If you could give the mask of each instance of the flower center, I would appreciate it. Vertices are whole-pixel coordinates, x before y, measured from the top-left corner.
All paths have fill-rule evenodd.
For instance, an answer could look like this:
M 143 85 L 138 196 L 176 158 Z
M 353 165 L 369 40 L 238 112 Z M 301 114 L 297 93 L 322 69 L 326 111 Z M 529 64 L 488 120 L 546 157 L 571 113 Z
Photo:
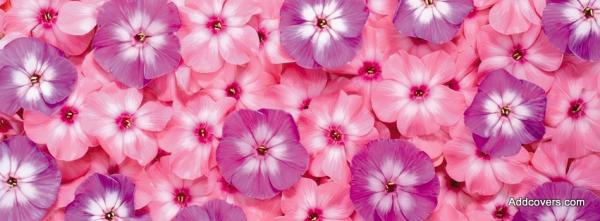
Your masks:
M 42 9 L 40 12 L 38 19 L 38 21 L 46 26 L 48 26 L 55 22 L 56 20 L 56 16 L 59 14 L 53 9 L 50 8 L 46 9 Z
M 61 109 L 61 119 L 63 122 L 72 123 L 73 123 L 75 118 L 78 113 L 79 112 L 75 109 L 71 107 L 66 106 Z
M 17 179 L 13 177 L 9 177 L 6 182 L 9 186 L 11 188 L 16 187 L 17 185 Z
M 211 30 L 215 34 L 220 32 L 225 28 L 225 24 L 223 20 L 220 18 L 216 17 L 212 17 L 206 25 L 207 28 Z
M 188 190 L 184 189 L 179 189 L 181 190 L 177 190 L 177 194 L 176 194 L 174 199 L 176 203 L 183 206 L 187 206 L 187 204 L 191 199 L 191 198 L 188 193 Z
M 421 100 L 427 96 L 428 89 L 427 86 L 423 85 L 419 85 L 421 86 L 412 87 L 411 89 L 410 96 L 412 100 Z
M 307 99 L 303 100 L 300 106 L 301 111 L 302 110 L 304 110 L 308 109 L 311 101 L 308 97 Z
M 9 130 L 13 128 L 12 127 L 10 123 L 7 119 L 1 118 L 0 119 L 0 133 L 5 133 L 9 131 Z
M 142 43 L 146 40 L 147 36 L 145 33 L 141 32 L 137 34 L 134 37 L 135 41 Z
M 501 219 L 505 218 L 508 214 L 508 208 L 505 206 L 497 206 L 495 211 L 494 212 L 493 216 L 496 218 Z
M 116 217 L 116 213 L 115 215 L 114 210 L 113 212 L 112 210 L 104 214 L 104 218 L 107 220 L 112 220 Z
M 584 103 L 583 100 L 579 99 L 578 100 L 571 102 L 569 109 L 568 115 L 573 118 L 578 118 L 584 115 L 584 110 L 583 112 L 584 107 Z
M 268 150 L 268 148 L 264 146 L 260 145 L 262 146 L 260 146 L 257 148 L 256 149 L 257 153 L 262 156 L 266 155 L 266 154 Z
M 316 25 L 321 29 L 323 29 L 327 27 L 328 27 L 328 23 L 326 19 L 320 18 L 318 18 L 317 21 Z
M 359 69 L 359 73 L 358 74 L 364 76 L 362 77 L 368 80 L 372 80 L 378 78 L 381 74 L 381 66 L 376 62 L 364 62 L 362 67 Z
M 261 30 L 257 32 L 260 44 L 262 45 L 267 39 L 267 35 L 266 35 L 265 31 Z
M 509 106 L 503 106 L 502 108 L 501 106 L 500 112 L 501 116 L 508 117 L 511 112 L 511 110 Z
M 237 99 L 239 99 L 241 94 L 241 88 L 238 84 L 234 82 L 235 83 L 230 84 L 226 89 L 225 88 L 227 96 L 230 97 Z
M 516 61 L 518 61 L 522 59 L 523 57 L 523 53 L 522 51 L 517 49 L 517 50 L 514 51 L 512 55 L 512 58 Z
M 590 18 L 594 17 L 594 10 L 592 8 L 588 7 L 586 7 L 585 9 L 584 7 L 583 13 L 586 18 Z
M 385 186 L 385 191 L 389 193 L 395 192 L 397 187 L 397 186 L 394 182 L 390 181 L 388 181 Z
M 312 209 L 308 211 L 308 215 L 305 221 L 316 221 L 320 220 L 320 214 L 323 212 L 319 209 Z
M 118 120 L 115 122 L 119 125 L 120 129 L 128 129 L 132 127 L 134 122 L 134 121 L 133 117 L 130 114 L 124 113 L 116 119 Z
M 39 83 L 41 79 L 41 75 L 37 74 L 32 74 L 30 77 L 30 81 L 32 85 Z
M 342 134 L 339 130 L 333 129 L 335 130 L 331 130 L 329 134 L 330 138 L 335 141 L 338 142 L 342 140 Z
M 432 5 L 433 4 L 433 0 L 424 0 L 425 4 L 428 5 Z
M 481 151 L 477 151 L 476 155 L 481 159 L 486 160 L 490 160 L 491 158 L 492 157 L 488 154 Z
M 453 179 L 448 177 L 447 180 L 448 178 L 448 186 L 452 189 L 457 190 L 462 188 L 463 185 L 464 184 Z

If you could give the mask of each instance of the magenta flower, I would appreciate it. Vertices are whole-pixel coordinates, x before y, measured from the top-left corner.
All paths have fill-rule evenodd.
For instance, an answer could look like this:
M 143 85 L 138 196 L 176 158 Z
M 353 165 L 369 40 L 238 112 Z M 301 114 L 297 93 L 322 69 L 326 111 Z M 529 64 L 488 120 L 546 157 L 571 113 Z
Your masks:
M 281 9 L 280 29 L 281 33 L 281 43 L 285 51 L 301 66 L 307 68 L 316 68 L 320 67 L 333 68 L 340 67 L 353 59 L 359 48 L 362 40 L 361 33 L 368 17 L 369 13 L 364 1 L 358 0 L 346 0 L 342 1 L 336 0 L 286 0 Z
M 468 128 L 473 132 L 474 140 L 481 151 L 494 157 L 509 156 L 517 154 L 522 144 L 527 144 L 541 139 L 545 132 L 544 121 L 546 105 L 546 99 L 544 90 L 538 86 L 530 82 L 518 79 L 512 76 L 504 70 L 500 70 L 489 73 L 482 82 L 474 99 L 471 105 L 464 113 L 465 123 Z
M 542 17 L 542 25 L 545 33 L 552 43 L 564 51 L 570 51 L 579 57 L 586 60 L 600 60 L 600 50 L 596 49 L 600 47 L 600 1 L 582 0 L 549 0 Z
M 179 14 L 175 4 L 169 3 L 165 0 L 146 1 L 126 0 L 114 0 L 106 2 L 98 11 L 98 28 L 93 43 L 95 59 L 102 68 L 113 75 L 117 81 L 131 87 L 141 88 L 151 80 L 172 72 L 176 69 L 181 60 L 179 40 L 175 34 L 180 26 Z
M 33 38 L 19 38 L 6 45 L 0 55 L 0 103 L 0 111 L 9 114 L 13 114 L 20 108 L 36 110 L 47 115 L 51 114 L 61 107 L 73 91 L 77 77 L 77 71 L 71 62 L 63 56 L 59 50 L 43 42 Z
M 65 219 L 74 221 L 95 220 L 128 220 L 134 216 L 134 199 L 135 185 L 126 177 L 122 175 L 117 175 L 107 176 L 96 173 L 87 178 L 84 182 L 79 185 L 75 193 L 75 199 L 65 208 Z
M 582 206 L 525 206 L 519 207 L 519 211 L 515 216 L 513 220 L 515 221 L 536 220 L 546 220 L 550 221 L 569 220 L 600 220 L 600 198 L 595 194 L 593 192 L 581 187 L 576 187 L 566 182 L 549 182 L 541 185 L 528 193 L 526 198 L 530 200 L 545 200 L 549 199 L 558 200 L 563 204 L 565 199 L 570 201 L 574 199 L 579 200 L 583 200 L 585 204 Z
M 352 177 L 350 193 L 350 197 L 359 214 L 367 221 L 390 221 L 425 220 L 435 209 L 440 188 L 440 184 L 430 159 L 426 153 L 417 149 L 413 144 L 399 140 L 379 140 L 367 144 L 366 148 L 355 156 L 352 161 Z
M 15 136 L 0 144 L 0 178 L 3 183 L 0 186 L 0 213 L 3 220 L 20 221 L 41 220 L 49 209 L 55 202 L 61 179 L 61 174 L 54 159 L 41 152 L 30 140 L 23 136 Z
M 473 7 L 473 0 L 404 0 L 399 3 L 394 19 L 394 24 L 399 31 L 408 36 L 416 37 L 438 44 L 450 41 L 457 33 L 466 16 L 469 14 Z
M 228 203 L 222 200 L 212 200 L 201 206 L 190 206 L 185 208 L 181 210 L 173 220 L 176 221 L 195 221 L 199 220 L 204 221 L 246 221 L 246 216 L 241 208 L 237 206 Z
M 283 111 L 264 109 L 257 111 L 241 110 L 230 115 L 226 118 L 223 129 L 223 136 L 221 142 L 217 148 L 216 156 L 218 165 L 224 178 L 241 192 L 249 197 L 261 199 L 271 198 L 280 192 L 293 186 L 307 170 L 308 164 L 308 153 L 300 143 L 298 129 L 291 115 Z

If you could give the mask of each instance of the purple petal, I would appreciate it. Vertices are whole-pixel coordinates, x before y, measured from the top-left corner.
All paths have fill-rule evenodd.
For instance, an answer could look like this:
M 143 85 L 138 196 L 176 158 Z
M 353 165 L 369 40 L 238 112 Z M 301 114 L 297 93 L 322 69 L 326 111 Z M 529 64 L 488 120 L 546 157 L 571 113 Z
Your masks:
M 205 204 L 201 207 L 197 206 L 190 206 L 185 208 L 180 211 L 174 219 L 174 221 L 195 221 L 199 220 L 206 221 L 246 221 L 246 216 L 241 208 L 237 206 L 228 203 L 222 200 L 211 200 Z

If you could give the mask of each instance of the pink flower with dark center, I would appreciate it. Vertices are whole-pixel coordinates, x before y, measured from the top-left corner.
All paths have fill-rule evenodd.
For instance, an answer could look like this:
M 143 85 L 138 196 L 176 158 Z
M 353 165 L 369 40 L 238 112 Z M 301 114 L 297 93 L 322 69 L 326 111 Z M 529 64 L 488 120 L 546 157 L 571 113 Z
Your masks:
M 311 221 L 334 220 L 347 220 L 353 212 L 353 208 L 348 193 L 349 187 L 346 183 L 330 182 L 319 185 L 313 180 L 305 178 L 301 178 L 299 182 L 291 189 L 284 192 L 281 201 L 284 216 L 275 218 L 275 220 L 298 221 Z

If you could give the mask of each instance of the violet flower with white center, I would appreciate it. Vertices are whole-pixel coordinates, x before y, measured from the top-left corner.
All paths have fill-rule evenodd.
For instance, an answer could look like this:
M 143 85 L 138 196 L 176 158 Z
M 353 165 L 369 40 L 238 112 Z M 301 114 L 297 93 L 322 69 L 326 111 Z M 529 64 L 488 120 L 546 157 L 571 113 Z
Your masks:
M 473 8 L 473 4 L 472 0 L 401 0 L 394 18 L 394 24 L 399 31 L 408 36 L 421 38 L 436 44 L 440 44 L 452 40 L 459 30 L 466 16 L 470 13 Z
M 20 38 L 12 41 L 6 45 L 0 54 L 0 105 L 0 111 L 10 115 L 15 113 L 19 108 L 23 108 L 31 110 L 36 110 L 45 114 L 49 115 L 53 113 L 63 105 L 74 89 L 77 78 L 77 71 L 74 65 L 67 59 L 63 55 L 58 49 L 34 38 Z
M 18 221 L 30 221 L 41 220 L 56 200 L 59 187 L 61 180 L 61 174 L 54 159 L 40 151 L 35 144 L 23 136 L 14 136 L 0 144 L 0 214 L 3 220 Z
M 237 221 L 245 221 L 247 220 L 243 210 L 239 207 L 228 203 L 222 200 L 211 200 L 203 205 L 202 207 L 198 206 L 190 206 L 185 208 L 181 210 L 173 220 L 174 221 Z
M 321 67 L 330 68 L 338 68 L 352 60 L 356 54 L 360 46 L 362 39 L 361 34 L 369 14 L 368 9 L 362 0 L 286 0 L 281 9 L 280 29 L 281 35 L 281 44 L 286 52 L 301 66 L 307 68 L 317 68 Z
M 472 103 L 464 113 L 465 124 L 473 133 L 473 137 L 478 147 L 481 151 L 494 157 L 512 156 L 518 153 L 522 144 L 527 144 L 541 139 L 545 133 L 544 120 L 547 101 L 544 90 L 540 87 L 530 82 L 518 79 L 503 70 L 498 70 L 488 74 L 479 87 L 478 92 L 474 98 Z
M 175 34 L 181 24 L 177 7 L 166 0 L 147 0 L 143 1 L 133 0 L 113 0 L 106 2 L 98 11 L 98 27 L 93 44 L 95 59 L 102 68 L 113 75 L 117 81 L 131 87 L 142 88 L 151 80 L 175 71 L 181 60 L 179 40 Z

